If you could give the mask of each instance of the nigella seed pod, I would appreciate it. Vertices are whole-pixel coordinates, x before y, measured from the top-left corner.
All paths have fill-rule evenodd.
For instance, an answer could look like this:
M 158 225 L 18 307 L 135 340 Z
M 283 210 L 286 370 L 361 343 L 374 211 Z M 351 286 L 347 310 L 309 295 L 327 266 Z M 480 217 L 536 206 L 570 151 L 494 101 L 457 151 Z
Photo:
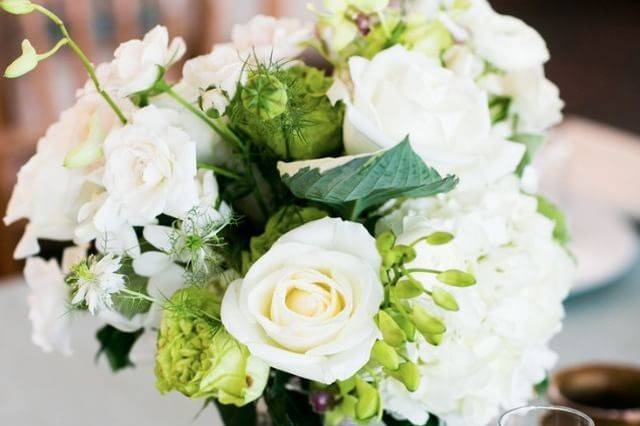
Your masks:
M 332 408 L 334 406 L 335 402 L 334 396 L 330 393 L 326 391 L 319 391 L 314 393 L 309 397 L 309 401 L 314 411 L 321 414 Z
M 263 120 L 270 120 L 284 113 L 287 107 L 288 99 L 286 86 L 274 76 L 269 74 L 259 73 L 250 78 L 243 89 L 241 96 L 242 103 L 245 108 L 252 113 L 258 116 Z

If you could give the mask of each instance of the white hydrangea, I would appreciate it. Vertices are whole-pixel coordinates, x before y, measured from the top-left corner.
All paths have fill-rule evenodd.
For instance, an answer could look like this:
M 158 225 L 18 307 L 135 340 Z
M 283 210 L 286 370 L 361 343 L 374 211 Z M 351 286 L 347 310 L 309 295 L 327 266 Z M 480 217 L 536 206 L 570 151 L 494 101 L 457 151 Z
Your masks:
M 574 264 L 567 252 L 552 237 L 553 223 L 537 212 L 537 199 L 520 193 L 516 177 L 507 177 L 486 190 L 452 193 L 430 198 L 410 200 L 378 222 L 378 230 L 392 228 L 399 236 L 399 242 L 407 244 L 436 230 L 448 231 L 456 236 L 451 243 L 441 246 L 432 246 L 420 242 L 416 247 L 417 259 L 408 266 L 439 269 L 457 268 L 475 274 L 477 285 L 466 288 L 447 288 L 455 297 L 461 309 L 457 312 L 448 312 L 438 307 L 427 297 L 415 300 L 444 319 L 447 329 L 441 345 L 435 347 L 421 340 L 415 346 L 413 355 L 422 373 L 421 387 L 414 393 L 409 393 L 391 378 L 382 386 L 386 409 L 417 424 L 425 422 L 429 412 L 436 414 L 450 426 L 480 426 L 488 424 L 500 411 L 523 404 L 532 397 L 534 385 L 543 380 L 557 357 L 548 347 L 549 340 L 560 330 L 563 313 L 562 301 L 567 295 L 573 278 Z M 414 274 L 428 290 L 441 284 L 431 274 Z

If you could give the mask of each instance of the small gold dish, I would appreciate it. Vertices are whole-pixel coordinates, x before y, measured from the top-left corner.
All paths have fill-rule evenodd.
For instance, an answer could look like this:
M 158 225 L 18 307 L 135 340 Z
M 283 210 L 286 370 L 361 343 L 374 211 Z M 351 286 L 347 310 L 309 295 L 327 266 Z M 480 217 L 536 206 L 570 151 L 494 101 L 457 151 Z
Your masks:
M 597 426 L 640 426 L 640 366 L 636 366 L 612 364 L 588 364 L 562 370 L 553 375 L 548 393 L 550 401 L 554 404 L 567 406 L 583 412 L 592 418 Z

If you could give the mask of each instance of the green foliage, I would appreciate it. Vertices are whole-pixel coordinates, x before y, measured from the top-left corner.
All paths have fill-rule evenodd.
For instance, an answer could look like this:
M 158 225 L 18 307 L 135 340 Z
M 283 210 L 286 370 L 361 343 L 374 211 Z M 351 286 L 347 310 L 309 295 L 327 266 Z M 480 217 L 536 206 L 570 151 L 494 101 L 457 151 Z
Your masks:
M 106 356 L 112 371 L 116 372 L 125 368 L 135 366 L 130 360 L 129 355 L 132 347 L 143 332 L 143 328 L 131 333 L 123 332 L 107 324 L 97 332 L 96 336 L 101 345 L 96 355 L 96 360 L 102 355 Z
M 225 426 L 256 426 L 258 421 L 256 403 L 254 402 L 245 405 L 241 407 L 237 407 L 232 405 L 227 405 L 216 402 L 216 406 Z
M 151 302 L 149 300 L 122 293 L 112 294 L 113 308 L 125 317 L 131 319 L 136 315 L 148 312 L 151 306 Z M 126 289 L 145 295 L 148 283 L 148 278 L 137 275 L 133 269 L 131 259 L 126 258 L 123 262 L 119 272 L 125 276 Z
M 522 159 L 517 167 L 515 172 L 518 176 L 522 176 L 525 167 L 529 165 L 532 162 L 536 152 L 540 148 L 544 141 L 544 136 L 535 134 L 518 134 L 511 137 L 511 141 L 523 144 L 526 148 L 525 152 Z
M 403 197 L 413 198 L 430 196 L 452 190 L 458 182 L 457 177 L 450 175 L 442 179 L 436 170 L 426 165 L 422 159 L 412 150 L 409 140 L 405 138 L 402 142 L 390 149 L 379 153 L 356 157 L 344 164 L 322 171 L 317 168 L 306 166 L 297 171 L 294 175 L 284 174 L 282 179 L 296 197 L 311 200 L 330 205 L 343 211 L 350 211 L 350 219 L 356 219 L 363 211 L 382 204 L 392 198 Z
M 283 234 L 304 224 L 327 216 L 326 212 L 320 209 L 313 207 L 302 207 L 294 205 L 289 205 L 282 208 L 268 219 L 264 231 L 261 235 L 251 238 L 250 245 L 250 252 L 246 254 L 243 269 L 248 270 L 249 266 L 267 252 L 271 247 Z
M 322 420 L 320 416 L 313 411 L 306 395 L 296 391 L 287 389 L 286 385 L 292 377 L 288 374 L 280 371 L 274 371 L 264 394 L 265 401 L 268 407 L 268 411 L 274 426 L 322 426 Z
M 260 147 L 277 159 L 287 161 L 292 160 L 316 158 L 338 153 L 342 148 L 342 125 L 344 109 L 342 104 L 332 105 L 325 94 L 332 83 L 332 79 L 324 75 L 322 71 L 311 67 L 297 65 L 286 69 L 275 66 L 269 68 L 260 64 L 257 69 L 250 71 L 249 83 L 256 80 L 271 82 L 270 87 L 279 86 L 276 90 L 270 90 L 268 106 L 265 102 L 256 103 L 256 91 L 255 84 L 239 88 L 238 93 L 231 103 L 228 112 L 231 127 L 238 130 L 248 137 L 256 146 Z
M 553 238 L 561 245 L 566 246 L 571 240 L 571 238 L 565 215 L 557 206 L 543 196 L 538 195 L 537 198 L 538 204 L 537 211 L 554 222 Z
M 492 125 L 504 120 L 507 118 L 511 102 L 511 98 L 507 97 L 497 96 L 491 96 L 489 100 L 489 107 Z
M 216 319 L 219 311 L 219 301 L 216 295 L 203 288 L 189 287 L 175 293 L 164 313 L 158 340 L 158 348 L 155 371 L 157 379 L 156 387 L 164 394 L 174 389 L 191 398 L 214 398 L 220 403 L 241 406 L 251 402 L 260 397 L 266 384 L 269 368 L 266 364 L 252 357 L 246 347 L 235 340 Z

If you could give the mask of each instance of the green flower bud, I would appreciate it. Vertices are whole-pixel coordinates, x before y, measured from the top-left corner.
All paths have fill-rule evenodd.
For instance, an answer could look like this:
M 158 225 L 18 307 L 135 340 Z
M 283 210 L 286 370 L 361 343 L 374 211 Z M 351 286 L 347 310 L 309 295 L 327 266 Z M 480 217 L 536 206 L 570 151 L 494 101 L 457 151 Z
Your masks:
M 416 328 L 414 324 L 406 317 L 398 313 L 391 313 L 391 315 L 394 320 L 400 327 L 406 335 L 408 341 L 414 342 L 416 337 Z
M 400 327 L 388 313 L 384 311 L 379 311 L 377 315 L 377 320 L 378 326 L 382 333 L 385 342 L 392 346 L 397 347 L 403 344 L 406 340 L 406 336 L 404 332 Z
M 330 77 L 326 77 L 322 71 L 306 66 L 293 67 L 271 70 L 259 69 L 255 75 L 249 79 L 252 83 L 241 89 L 231 101 L 226 111 L 232 127 L 239 130 L 257 146 L 265 148 L 264 155 L 272 155 L 275 159 L 287 161 L 319 158 L 337 154 L 342 150 L 342 127 L 344 108 L 342 103 L 332 105 L 326 93 L 333 81 Z M 274 79 L 282 84 L 286 92 L 286 102 L 279 89 L 268 97 L 258 97 L 258 81 L 264 80 L 268 83 L 259 83 L 269 87 Z M 257 102 L 262 98 L 270 100 L 264 105 L 265 101 Z
M 26 0 L 4 0 L 0 2 L 0 7 L 7 12 L 18 15 L 31 13 L 34 9 L 34 5 L 30 1 Z
M 443 338 L 443 334 L 427 334 L 425 335 L 424 336 L 426 341 L 431 344 L 435 346 L 437 346 L 441 344 Z
M 378 390 L 371 384 L 357 377 L 356 380 L 356 392 L 358 400 L 355 407 L 355 419 L 362 421 L 365 421 L 371 419 L 378 414 L 381 409 L 380 396 Z
M 95 113 L 90 119 L 88 139 L 71 149 L 67 154 L 64 161 L 64 166 L 68 168 L 77 168 L 84 167 L 93 163 L 102 157 L 103 153 L 101 143 L 106 137 L 98 117 Z
M 396 251 L 392 250 L 391 250 L 384 252 L 382 255 L 382 263 L 383 267 L 387 269 L 392 267 L 394 265 L 400 263 L 401 259 L 401 254 Z
M 400 298 L 407 299 L 414 298 L 422 294 L 424 290 L 420 282 L 415 279 L 411 277 L 406 277 L 408 278 L 401 279 L 397 284 L 395 288 L 395 295 Z
M 263 120 L 270 120 L 284 113 L 287 107 L 288 98 L 286 86 L 274 76 L 266 73 L 258 73 L 251 77 L 242 89 L 241 94 L 242 103 L 247 110 L 253 114 L 257 115 Z
M 406 388 L 409 392 L 413 392 L 417 390 L 420 384 L 421 376 L 418 367 L 414 363 L 410 362 L 405 362 L 399 366 L 398 370 L 392 371 L 387 369 L 383 370 L 390 376 L 395 378 L 404 384 Z
M 427 21 L 424 17 L 415 15 L 409 19 L 406 32 L 401 43 L 412 50 L 419 51 L 428 56 L 433 57 L 438 57 L 445 50 L 453 44 L 453 39 L 449 31 L 445 25 L 438 20 Z
M 191 398 L 216 398 L 223 404 L 231 404 L 241 406 L 256 399 L 262 394 L 268 378 L 269 367 L 261 361 L 251 356 L 247 348 L 235 340 L 214 318 L 219 313 L 219 301 L 214 294 L 205 289 L 194 287 L 189 287 L 175 293 L 164 313 L 159 334 L 155 373 L 157 380 L 156 385 L 162 394 L 176 390 Z
M 19 57 L 10 64 L 5 71 L 4 76 L 7 78 L 16 78 L 21 76 L 36 68 L 39 60 L 37 53 L 29 41 L 28 39 L 23 40 L 21 45 L 22 53 L 20 57 Z
M 448 285 L 458 287 L 466 287 L 471 286 L 476 284 L 476 280 L 474 276 L 468 273 L 456 269 L 452 269 L 441 272 L 435 277 L 441 282 Z
M 424 335 L 439 334 L 443 334 L 446 330 L 444 323 L 438 318 L 430 315 L 423 307 L 419 306 L 414 306 L 413 310 L 411 314 L 411 320 L 415 325 L 418 330 Z
M 354 388 L 355 390 L 355 376 L 351 377 L 351 378 L 337 382 L 339 389 L 341 395 L 343 396 L 349 394 Z
M 391 370 L 395 370 L 400 366 L 401 359 L 395 349 L 383 341 L 379 340 L 375 342 L 375 343 L 372 349 L 371 356 L 372 359 L 380 364 L 384 367 Z
M 376 239 L 376 247 L 380 253 L 384 253 L 392 249 L 396 242 L 396 238 L 392 231 L 386 231 L 379 235 Z
M 436 304 L 444 309 L 451 311 L 458 311 L 459 309 L 458 305 L 453 295 L 442 289 L 438 287 L 434 287 L 431 294 L 432 298 Z
M 438 231 L 429 235 L 425 240 L 428 244 L 433 245 L 442 245 L 446 244 L 451 241 L 454 237 L 453 235 L 447 232 Z
M 403 245 L 397 245 L 392 251 L 396 251 L 400 254 L 402 263 L 408 263 L 413 261 L 416 257 L 416 253 L 414 248 L 409 246 Z

